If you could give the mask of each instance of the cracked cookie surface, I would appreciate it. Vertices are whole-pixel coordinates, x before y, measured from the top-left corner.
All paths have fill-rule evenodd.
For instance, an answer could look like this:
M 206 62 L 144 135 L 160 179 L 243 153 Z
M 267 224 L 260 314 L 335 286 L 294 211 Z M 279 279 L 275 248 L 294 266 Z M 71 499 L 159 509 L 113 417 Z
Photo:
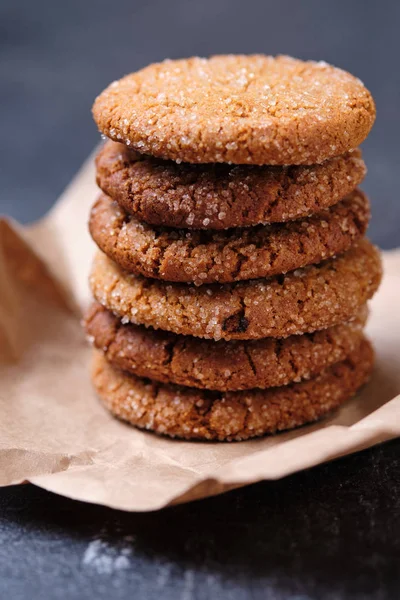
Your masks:
M 198 285 L 218 282 L 222 283 L 267 277 L 297 269 L 307 265 L 319 262 L 347 250 L 364 235 L 370 218 L 369 202 L 361 190 L 356 190 L 340 203 L 312 217 L 283 224 L 263 225 L 250 228 L 221 231 L 192 231 L 163 228 L 154 228 L 125 213 L 118 204 L 103 194 L 92 208 L 89 223 L 89 227 L 92 237 L 101 250 L 126 270 L 142 276 L 176 282 L 189 282 Z
M 93 108 L 94 118 L 101 132 L 115 141 L 123 142 L 139 152 L 166 159 L 196 163 L 270 164 L 274 165 L 319 163 L 330 157 L 340 155 L 357 146 L 367 137 L 375 118 L 375 107 L 372 97 L 361 81 L 344 71 L 321 62 L 306 62 L 285 56 L 245 55 L 221 55 L 206 59 L 197 57 L 154 64 L 114 82 L 96 98 Z
M 85 319 L 85 330 L 93 345 L 103 352 L 107 360 L 115 367 L 152 380 L 211 390 L 232 391 L 279 386 L 315 376 L 330 365 L 343 360 L 359 346 L 367 316 L 367 307 L 363 308 L 353 321 L 314 333 L 294 336 L 281 340 L 272 338 L 250 341 L 214 341 L 179 335 L 131 324 L 124 324 L 112 313 L 97 303 L 92 305 Z
M 381 277 L 381 263 L 378 251 L 368 240 L 362 239 L 360 243 L 336 258 L 268 279 L 254 280 L 229 284 L 211 284 L 198 287 L 188 284 L 169 283 L 145 278 L 128 273 L 100 252 L 96 255 L 90 277 L 90 286 L 95 299 L 124 320 L 185 335 L 217 339 L 256 339 L 268 337 L 282 337 L 314 331 L 336 325 L 353 317 L 378 288 Z
M 359 185 L 365 176 L 366 168 L 359 149 L 330 159 L 319 165 L 275 167 L 238 166 L 223 164 L 178 164 L 138 154 L 122 144 L 107 141 L 96 156 L 97 183 L 103 191 L 140 220 L 151 224 L 192 229 L 221 229 L 250 226 L 262 223 L 282 222 L 313 214 L 337 203 Z
M 293 428 L 318 420 L 335 409 L 352 396 L 369 378 L 373 364 L 373 350 L 368 341 L 363 340 L 357 349 L 344 360 L 331 366 L 313 379 L 265 390 L 251 390 L 235 392 L 215 392 L 159 383 L 139 378 L 112 367 L 99 351 L 95 351 L 92 369 L 92 380 L 95 390 L 106 407 L 113 415 L 138 427 L 174 437 L 203 440 L 238 441 Z

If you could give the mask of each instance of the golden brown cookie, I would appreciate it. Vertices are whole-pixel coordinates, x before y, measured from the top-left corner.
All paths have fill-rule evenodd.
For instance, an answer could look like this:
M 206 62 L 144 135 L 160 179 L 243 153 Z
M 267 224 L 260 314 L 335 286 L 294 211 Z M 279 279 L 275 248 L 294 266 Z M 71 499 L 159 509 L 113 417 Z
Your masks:
M 158 433 L 180 438 L 225 441 L 241 440 L 294 428 L 317 420 L 336 408 L 353 395 L 369 378 L 373 364 L 373 349 L 365 339 L 348 358 L 330 367 L 313 379 L 266 390 L 254 390 L 234 392 L 215 392 L 152 382 L 113 368 L 99 351 L 95 353 L 92 371 L 92 379 L 96 392 L 112 414 L 140 428 L 152 430 Z
M 313 377 L 329 366 L 344 359 L 355 351 L 359 345 L 367 315 L 367 307 L 363 308 L 353 321 L 314 333 L 289 337 L 283 340 L 271 338 L 249 341 L 217 341 L 200 339 L 189 336 L 181 336 L 160 330 L 154 330 L 131 324 L 124 324 L 111 312 L 96 303 L 90 308 L 85 321 L 85 327 L 88 338 L 97 348 L 103 351 L 108 361 L 114 366 L 138 376 L 166 383 L 171 383 L 204 389 L 231 391 L 279 386 Z
M 344 71 L 321 62 L 306 62 L 285 56 L 274 57 L 261 55 L 225 55 L 206 59 L 197 57 L 154 64 L 112 83 L 96 100 L 93 107 L 94 118 L 101 132 L 115 141 L 123 142 L 139 152 L 166 159 L 196 163 L 269 164 L 273 165 L 321 163 L 328 158 L 342 154 L 357 146 L 367 137 L 375 118 L 375 107 L 372 97 L 361 81 Z
M 224 164 L 195 165 L 186 163 L 178 165 L 173 162 L 140 155 L 122 144 L 108 141 L 101 149 L 96 159 L 98 185 L 108 195 L 119 202 L 122 207 L 140 220 L 151 224 L 192 229 L 221 229 L 292 220 L 318 212 L 335 204 L 351 192 L 364 179 L 366 168 L 359 149 L 328 160 L 320 165 L 275 167 L 267 166 L 232 166 Z
M 267 277 L 317 263 L 347 250 L 365 234 L 370 215 L 369 203 L 363 192 L 356 190 L 340 203 L 316 215 L 300 221 L 294 221 L 284 224 L 262 225 L 250 228 L 219 231 L 191 231 L 166 228 L 154 228 L 139 221 L 134 216 L 129 216 L 107 196 L 102 195 L 92 209 L 89 222 L 89 230 L 98 247 L 123 268 L 135 274 L 175 282 L 189 282 L 198 285 L 218 282 L 222 283 Z
M 90 278 L 91 289 L 96 300 L 128 322 L 146 325 L 184 335 L 218 339 L 254 339 L 268 337 L 280 337 L 309 332 L 333 326 L 354 316 L 378 288 L 381 276 L 381 265 L 378 250 L 364 238 L 360 243 L 335 259 L 267 279 L 255 280 L 230 284 L 213 284 L 197 287 L 193 285 L 163 282 L 129 274 L 100 252 L 96 255 Z

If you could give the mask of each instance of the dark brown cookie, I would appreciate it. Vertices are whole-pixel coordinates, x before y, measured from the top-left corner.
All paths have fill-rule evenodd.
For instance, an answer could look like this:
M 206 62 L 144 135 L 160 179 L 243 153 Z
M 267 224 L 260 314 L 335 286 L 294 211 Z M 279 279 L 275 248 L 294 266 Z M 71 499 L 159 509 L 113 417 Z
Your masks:
M 371 345 L 365 339 L 348 358 L 330 367 L 313 379 L 265 390 L 253 390 L 234 392 L 214 392 L 152 382 L 123 372 L 112 367 L 100 352 L 96 351 L 92 371 L 92 379 L 96 392 L 113 415 L 140 428 L 151 430 L 161 434 L 188 439 L 238 441 L 293 428 L 318 420 L 339 406 L 354 394 L 369 378 L 373 364 L 373 353 Z
M 250 228 L 221 231 L 190 231 L 161 228 L 155 229 L 126 214 L 116 203 L 106 196 L 101 196 L 92 209 L 89 222 L 90 232 L 98 247 L 123 268 L 138 275 L 175 282 L 189 282 L 198 285 L 218 282 L 222 283 L 267 277 L 317 263 L 347 250 L 364 235 L 370 218 L 369 203 L 362 191 L 355 191 L 344 200 L 329 209 L 307 219 L 283 224 L 263 225 Z
M 85 327 L 88 338 L 96 347 L 104 352 L 106 358 L 113 366 L 130 372 L 137 376 L 159 381 L 204 389 L 231 391 L 279 386 L 313 377 L 329 366 L 344 359 L 355 351 L 359 345 L 367 315 L 367 307 L 363 308 L 353 321 L 311 334 L 292 336 L 282 340 L 272 338 L 250 341 L 212 341 L 150 329 L 131 324 L 122 325 L 121 320 L 97 303 L 90 308 L 85 321 Z
M 96 300 L 127 322 L 146 325 L 180 334 L 215 339 L 257 339 L 267 337 L 286 337 L 290 335 L 310 332 L 336 325 L 355 316 L 359 310 L 375 292 L 381 279 L 381 265 L 378 251 L 369 241 L 362 239 L 359 244 L 335 259 L 267 279 L 255 280 L 230 284 L 213 284 L 197 287 L 193 285 L 163 282 L 129 274 L 100 252 L 96 255 L 90 278 L 91 289 Z
M 98 185 L 108 195 L 119 202 L 122 207 L 140 220 L 150 224 L 193 229 L 221 229 L 250 226 L 262 223 L 282 222 L 299 218 L 318 212 L 335 204 L 351 192 L 364 178 L 366 169 L 359 149 L 326 161 L 320 165 L 296 167 L 292 166 L 280 167 L 232 166 L 224 164 L 195 165 L 174 163 L 140 155 L 121 144 L 108 141 L 101 149 L 96 159 Z
M 375 118 L 375 107 L 372 97 L 361 81 L 344 71 L 321 62 L 306 62 L 285 56 L 274 57 L 261 55 L 243 56 L 228 55 L 168 61 L 152 65 L 112 83 L 96 100 L 93 107 L 94 118 L 101 132 L 115 141 L 121 141 L 140 152 L 165 159 L 195 163 L 276 164 L 314 164 L 344 153 L 357 146 L 367 137 Z

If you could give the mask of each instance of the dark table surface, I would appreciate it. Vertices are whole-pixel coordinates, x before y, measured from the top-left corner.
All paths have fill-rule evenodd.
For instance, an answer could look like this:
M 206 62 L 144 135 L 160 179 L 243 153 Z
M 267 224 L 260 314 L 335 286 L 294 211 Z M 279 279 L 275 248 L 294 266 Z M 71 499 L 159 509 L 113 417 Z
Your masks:
M 151 514 L 127 514 L 64 499 L 27 485 L 0 490 L 0 598 L 135 598 L 200 599 L 204 598 L 307 599 L 400 598 L 400 441 L 395 441 L 276 482 L 263 483 L 215 498 Z M 183 0 L 136 2 L 132 0 L 71 0 L 63 3 L 52 0 L 3 0 L 0 4 L 1 145 L 0 150 L 1 179 L 0 210 L 26 223 L 45 214 L 99 138 L 89 113 L 93 98 L 111 80 L 161 58 L 231 52 L 288 53 L 302 58 L 323 59 L 349 70 L 364 80 L 376 99 L 378 112 L 377 124 L 363 148 L 370 172 L 364 186 L 371 198 L 374 214 L 369 236 L 385 249 L 400 245 L 400 204 L 398 200 L 400 71 L 398 67 L 399 51 L 400 4 L 394 0 L 323 1 Z

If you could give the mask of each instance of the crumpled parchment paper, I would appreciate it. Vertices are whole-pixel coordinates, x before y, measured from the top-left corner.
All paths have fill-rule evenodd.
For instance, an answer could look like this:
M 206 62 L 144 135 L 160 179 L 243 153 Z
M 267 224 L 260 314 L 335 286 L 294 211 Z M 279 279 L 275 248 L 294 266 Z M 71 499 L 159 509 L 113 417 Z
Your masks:
M 171 440 L 140 431 L 113 419 L 101 406 L 91 388 L 88 369 L 90 351 L 80 326 L 81 313 L 90 301 L 87 278 L 94 247 L 87 231 L 88 211 L 96 195 L 93 161 L 91 157 L 48 216 L 37 224 L 25 228 L 6 220 L 0 221 L 0 486 L 26 481 L 65 496 L 130 511 L 146 511 L 215 494 L 264 479 L 276 479 L 311 466 L 367 447 L 400 435 L 400 319 L 398 315 L 400 292 L 400 250 L 383 253 L 385 280 L 371 304 L 371 315 L 367 330 L 377 350 L 377 364 L 372 380 L 356 398 L 326 420 L 291 432 L 246 442 L 226 444 L 200 443 Z

